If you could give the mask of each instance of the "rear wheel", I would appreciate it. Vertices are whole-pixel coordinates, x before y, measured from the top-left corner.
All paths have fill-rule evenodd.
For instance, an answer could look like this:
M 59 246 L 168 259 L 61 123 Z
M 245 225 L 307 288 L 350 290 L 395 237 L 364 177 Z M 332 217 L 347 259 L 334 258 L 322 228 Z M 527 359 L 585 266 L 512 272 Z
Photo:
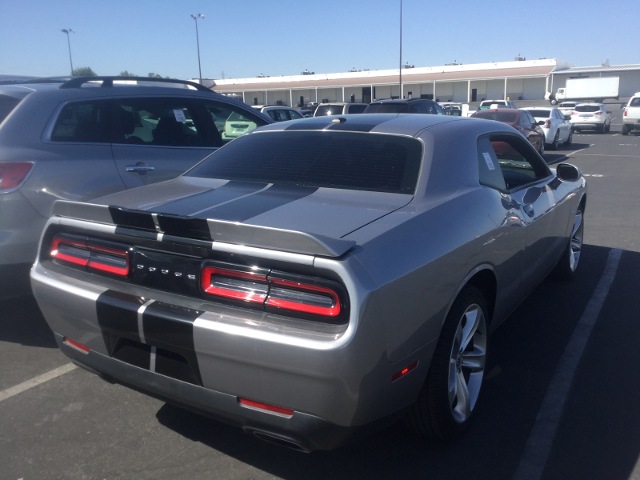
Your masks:
M 569 133 L 566 142 L 563 144 L 569 146 L 572 144 L 572 140 L 573 130 L 571 129 L 570 128 Z
M 474 417 L 483 381 L 487 357 L 488 334 L 487 329 L 487 311 L 485 298 L 477 288 L 468 285 L 457 297 L 445 321 L 424 386 L 416 402 L 408 414 L 409 423 L 419 434 L 442 440 L 452 439 L 466 429 Z
M 559 130 L 557 130 L 552 143 L 550 144 L 550 148 L 553 150 L 557 150 L 560 144 L 560 134 Z
M 629 125 L 624 125 L 623 123 L 622 130 L 622 135 L 628 135 L 630 131 L 630 129 Z

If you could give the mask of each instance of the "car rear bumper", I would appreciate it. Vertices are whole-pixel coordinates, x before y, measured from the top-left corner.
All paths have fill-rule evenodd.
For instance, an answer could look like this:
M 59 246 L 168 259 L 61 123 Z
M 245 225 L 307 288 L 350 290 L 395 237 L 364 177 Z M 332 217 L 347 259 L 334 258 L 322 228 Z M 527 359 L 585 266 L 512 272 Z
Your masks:
M 409 361 L 419 367 L 398 381 L 392 377 L 403 365 L 390 363 L 370 338 L 356 339 L 333 345 L 329 339 L 324 347 L 309 342 L 279 341 L 270 333 L 263 338 L 254 328 L 260 317 L 231 324 L 234 310 L 214 311 L 223 307 L 204 304 L 191 308 L 184 297 L 166 295 L 159 301 L 149 299 L 154 292 L 110 290 L 107 285 L 97 285 L 96 279 L 63 276 L 37 263 L 31 271 L 33 293 L 63 352 L 84 367 L 118 382 L 239 427 L 252 434 L 303 451 L 334 449 L 356 434 L 375 428 L 414 401 L 422 385 L 429 362 L 415 360 L 415 355 L 431 355 L 433 345 L 413 354 Z M 286 416 L 265 408 L 252 409 L 246 406 L 248 401 L 287 410 Z
M 56 333 L 55 338 L 62 352 L 72 359 L 74 363 L 108 380 L 117 382 L 176 405 L 240 428 L 246 432 L 261 439 L 294 449 L 306 452 L 317 450 L 329 450 L 345 443 L 357 433 L 357 429 L 335 425 L 317 417 L 297 411 L 289 418 L 268 414 L 242 406 L 236 396 L 195 385 L 149 371 L 91 350 L 84 353 L 66 343 L 64 337 Z

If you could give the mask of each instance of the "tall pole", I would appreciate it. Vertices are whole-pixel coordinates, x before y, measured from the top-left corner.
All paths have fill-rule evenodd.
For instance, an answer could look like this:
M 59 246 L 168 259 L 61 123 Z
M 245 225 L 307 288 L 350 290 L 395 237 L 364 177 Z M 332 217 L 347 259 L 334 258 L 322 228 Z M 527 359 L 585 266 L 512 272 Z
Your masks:
M 198 60 L 199 76 L 199 83 L 202 84 L 202 79 L 201 66 L 200 55 L 199 38 L 198 23 L 198 19 L 203 19 L 206 17 L 205 16 L 199 13 L 197 14 L 192 14 L 191 16 L 194 20 L 196 29 L 197 51 Z
M 399 76 L 400 98 L 404 98 L 403 92 L 402 73 L 402 42 L 403 36 L 402 32 L 403 22 L 403 13 L 402 8 L 403 2 L 400 0 L 400 24 L 399 31 L 400 35 L 399 44 L 400 45 L 399 50 Z
M 69 34 L 71 33 L 75 33 L 74 29 L 68 28 L 64 28 L 66 29 L 61 29 L 61 32 L 66 34 L 68 43 L 68 49 L 70 64 L 71 72 L 71 76 L 73 76 L 73 67 L 71 51 Z

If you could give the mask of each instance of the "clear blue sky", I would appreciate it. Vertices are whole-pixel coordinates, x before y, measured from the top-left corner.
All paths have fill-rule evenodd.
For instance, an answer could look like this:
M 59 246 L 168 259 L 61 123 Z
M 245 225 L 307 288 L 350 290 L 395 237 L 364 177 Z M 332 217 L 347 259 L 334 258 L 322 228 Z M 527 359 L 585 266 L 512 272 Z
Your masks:
M 68 75 L 70 70 L 67 37 L 60 29 L 71 28 L 76 31 L 70 35 L 73 68 L 89 67 L 99 75 L 117 75 L 124 71 L 144 76 L 151 73 L 180 78 L 198 78 L 195 23 L 190 14 L 202 13 L 207 18 L 198 21 L 202 74 L 204 78 L 223 78 L 294 75 L 306 70 L 321 73 L 345 72 L 353 68 L 375 70 L 397 68 L 399 64 L 400 0 L 17 0 L 0 0 L 0 74 L 45 76 Z M 556 58 L 580 66 L 595 66 L 607 59 L 611 65 L 640 64 L 637 24 L 632 21 L 634 3 L 620 0 L 458 0 L 403 0 L 403 62 L 419 66 L 436 66 L 456 61 L 464 64 L 512 60 L 518 55 L 531 59 Z

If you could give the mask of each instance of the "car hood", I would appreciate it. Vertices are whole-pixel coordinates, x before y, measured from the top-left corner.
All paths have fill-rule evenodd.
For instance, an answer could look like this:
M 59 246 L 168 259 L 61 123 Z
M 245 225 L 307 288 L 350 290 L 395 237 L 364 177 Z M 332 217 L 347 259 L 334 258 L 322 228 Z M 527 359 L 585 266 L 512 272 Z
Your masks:
M 413 199 L 412 195 L 287 185 L 262 184 L 199 178 L 183 176 L 176 179 L 118 193 L 94 200 L 92 204 L 103 207 L 102 210 L 87 208 L 73 202 L 58 202 L 54 214 L 114 223 L 121 226 L 149 228 L 170 234 L 225 241 L 279 249 L 297 250 L 303 253 L 323 253 L 312 249 L 302 252 L 299 248 L 285 247 L 290 244 L 280 236 L 280 241 L 262 239 L 277 231 L 301 233 L 314 238 L 339 240 L 358 229 L 408 204 Z M 343 247 L 331 250 L 331 254 L 339 254 Z

